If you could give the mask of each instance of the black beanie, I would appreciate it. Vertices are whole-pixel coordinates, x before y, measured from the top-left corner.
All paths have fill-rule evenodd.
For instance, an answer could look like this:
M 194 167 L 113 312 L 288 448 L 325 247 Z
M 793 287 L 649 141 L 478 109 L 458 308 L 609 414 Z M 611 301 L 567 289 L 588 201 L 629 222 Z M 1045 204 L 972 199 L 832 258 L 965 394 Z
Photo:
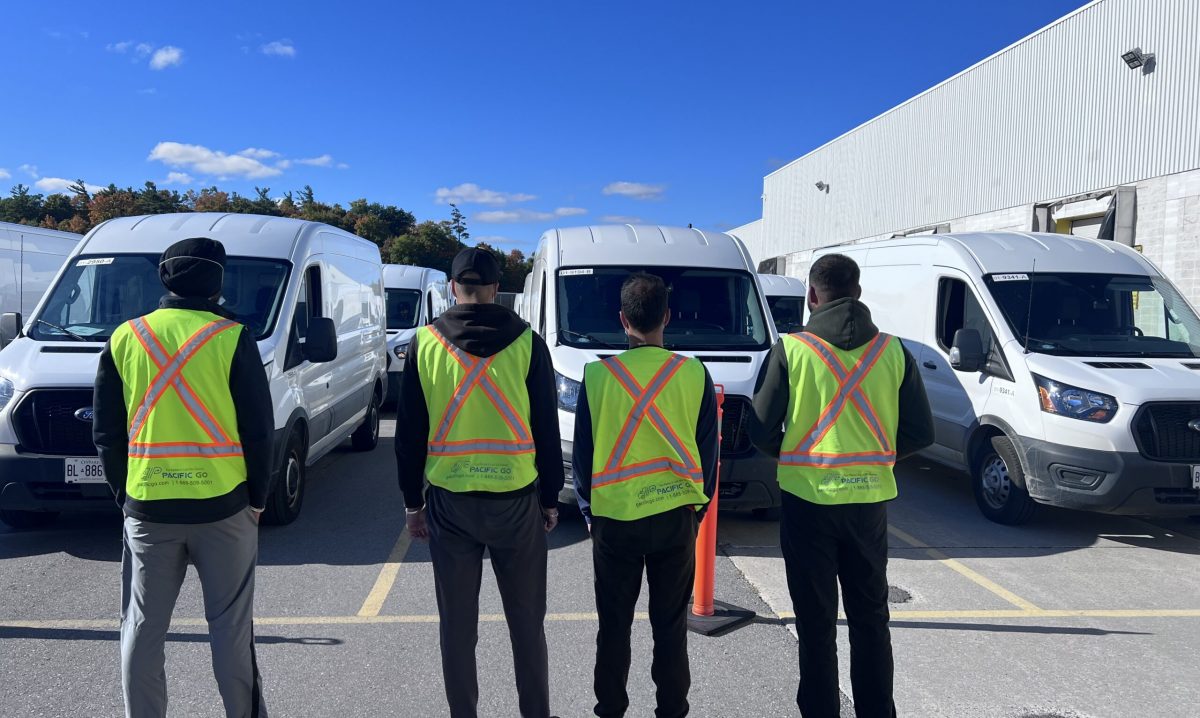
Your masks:
M 182 240 L 168 247 L 160 257 L 159 275 L 164 287 L 178 296 L 192 298 L 212 298 L 219 294 L 222 287 L 226 254 L 222 243 L 212 239 L 199 237 Z

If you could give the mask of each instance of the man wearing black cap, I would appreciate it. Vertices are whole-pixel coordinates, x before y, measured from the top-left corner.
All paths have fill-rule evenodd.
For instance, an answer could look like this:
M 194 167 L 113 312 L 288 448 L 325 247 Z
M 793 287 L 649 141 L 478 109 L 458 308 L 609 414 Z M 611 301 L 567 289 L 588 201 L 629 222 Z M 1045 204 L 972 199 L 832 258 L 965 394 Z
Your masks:
M 557 525 L 557 496 L 564 483 L 554 375 L 548 347 L 514 312 L 495 303 L 501 267 L 490 251 L 469 248 L 459 253 L 452 264 L 451 287 L 458 304 L 418 331 L 410 344 L 402 377 L 395 447 L 410 536 L 429 540 L 435 579 L 444 681 L 452 718 L 477 717 L 478 690 L 475 648 L 478 637 L 478 603 L 484 549 L 489 552 L 501 595 L 512 643 L 520 715 L 524 718 L 549 718 L 548 662 L 545 635 L 547 548 L 546 535 Z
M 202 585 L 215 675 L 227 717 L 266 717 L 254 648 L 252 618 L 259 515 L 265 506 L 271 475 L 272 398 L 254 337 L 216 302 L 221 293 L 226 256 L 222 244 L 208 238 L 192 238 L 174 244 L 162 254 L 158 273 L 168 292 L 158 310 L 116 328 L 100 358 L 94 393 L 94 440 L 108 480 L 124 513 L 121 630 L 122 677 L 126 714 L 132 718 L 161 718 L 167 711 L 164 644 L 174 605 L 189 563 L 194 565 Z

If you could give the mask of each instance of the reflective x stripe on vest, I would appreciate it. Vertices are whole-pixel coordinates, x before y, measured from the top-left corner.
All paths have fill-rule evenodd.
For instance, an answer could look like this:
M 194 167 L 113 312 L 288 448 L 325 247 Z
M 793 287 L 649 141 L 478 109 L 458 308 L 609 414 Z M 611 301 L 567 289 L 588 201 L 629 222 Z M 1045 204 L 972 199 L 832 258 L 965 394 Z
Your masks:
M 225 495 L 246 480 L 243 452 L 236 426 L 236 412 L 228 387 L 229 369 L 237 340 L 239 324 L 205 312 L 169 308 L 129 321 L 114 333 L 111 343 L 112 355 L 125 386 L 128 426 L 128 468 L 127 491 L 132 498 L 142 501 L 170 499 L 206 499 Z
M 698 362 L 659 348 L 644 347 L 587 366 L 584 377 L 592 421 L 594 450 L 591 486 L 591 514 L 623 520 L 634 520 L 684 506 L 704 505 L 703 473 L 697 459 L 699 453 L 695 441 L 696 426 L 704 385 L 704 373 Z M 648 378 L 643 387 L 634 372 Z
M 785 337 L 790 383 L 788 423 L 783 445 L 795 447 L 780 454 L 779 477 L 781 488 L 812 502 L 826 504 L 877 502 L 897 496 L 893 470 L 895 459 L 894 439 L 898 421 L 898 392 L 904 369 L 903 351 L 889 336 L 881 334 L 855 351 L 838 350 L 808 332 Z
M 431 484 L 453 491 L 509 491 L 524 487 L 536 478 L 533 456 L 535 447 L 528 422 L 528 393 L 525 384 L 531 353 L 532 340 L 528 330 L 502 351 L 490 357 L 476 357 L 454 345 L 432 325 L 420 329 L 418 337 L 418 370 L 431 420 L 437 416 L 436 424 L 431 423 L 425 474 Z

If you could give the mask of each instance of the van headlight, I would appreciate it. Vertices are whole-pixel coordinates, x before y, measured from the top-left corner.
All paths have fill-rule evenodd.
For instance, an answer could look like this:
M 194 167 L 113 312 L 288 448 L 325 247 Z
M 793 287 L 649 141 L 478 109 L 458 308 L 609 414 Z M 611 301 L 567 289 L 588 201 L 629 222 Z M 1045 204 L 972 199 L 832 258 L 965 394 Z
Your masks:
M 1042 411 L 1048 413 L 1091 422 L 1106 423 L 1112 419 L 1117 410 L 1117 403 L 1114 397 L 1104 394 L 1068 385 L 1035 374 L 1034 378 Z
M 406 360 L 408 345 L 404 344 L 397 344 L 393 349 L 394 356 L 402 363 Z
M 558 401 L 558 407 L 563 410 L 573 413 L 576 411 L 581 385 L 580 381 L 576 381 L 555 372 Z
M 15 393 L 15 388 L 13 382 L 6 378 L 0 376 L 0 410 L 3 410 L 11 401 Z

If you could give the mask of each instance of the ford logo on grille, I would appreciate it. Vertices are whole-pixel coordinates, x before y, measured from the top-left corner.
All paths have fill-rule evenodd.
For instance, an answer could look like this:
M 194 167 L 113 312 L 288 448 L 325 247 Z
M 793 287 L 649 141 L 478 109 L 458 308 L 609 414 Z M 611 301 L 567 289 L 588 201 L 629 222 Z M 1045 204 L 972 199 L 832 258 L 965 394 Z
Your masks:
M 92 422 L 94 418 L 94 411 L 93 407 L 83 407 L 74 412 L 74 417 L 81 422 Z
M 1194 419 L 1189 421 L 1187 425 L 1189 429 L 1195 431 L 1200 432 L 1200 419 Z

